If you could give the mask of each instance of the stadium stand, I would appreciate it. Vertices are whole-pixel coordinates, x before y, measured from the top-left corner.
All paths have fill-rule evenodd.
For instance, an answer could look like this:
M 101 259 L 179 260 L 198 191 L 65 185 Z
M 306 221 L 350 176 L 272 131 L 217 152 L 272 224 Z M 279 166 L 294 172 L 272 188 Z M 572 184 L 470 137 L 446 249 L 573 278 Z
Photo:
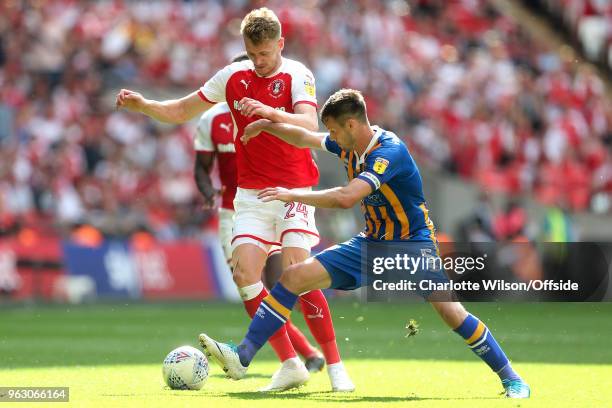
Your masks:
M 612 72 L 612 3 L 606 0 L 542 0 L 530 1 L 524 0 L 525 5 L 534 9 L 539 9 L 544 11 L 552 17 L 559 27 L 563 27 L 578 44 L 584 52 L 586 57 L 592 62 L 599 63 L 606 68 L 608 72 Z
M 191 125 L 168 127 L 146 120 L 143 116 L 114 111 L 108 95 L 124 84 L 136 89 L 194 89 L 243 46 L 237 34 L 239 21 L 251 4 L 209 2 L 87 2 L 55 0 L 31 3 L 1 2 L 0 12 L 0 230 L 9 231 L 16 224 L 71 226 L 86 222 L 111 235 L 126 235 L 145 226 L 163 239 L 194 235 L 208 220 L 199 207 L 192 177 Z M 471 179 L 486 191 L 534 194 L 542 203 L 563 205 L 575 211 L 609 211 L 609 205 L 592 205 L 612 195 L 612 106 L 606 96 L 604 84 L 596 72 L 555 51 L 483 0 L 465 1 L 417 0 L 385 2 L 305 2 L 301 7 L 286 1 L 270 2 L 282 20 L 289 52 L 314 69 L 320 101 L 340 86 L 363 90 L 371 113 L 382 126 L 392 128 L 405 137 L 421 163 Z

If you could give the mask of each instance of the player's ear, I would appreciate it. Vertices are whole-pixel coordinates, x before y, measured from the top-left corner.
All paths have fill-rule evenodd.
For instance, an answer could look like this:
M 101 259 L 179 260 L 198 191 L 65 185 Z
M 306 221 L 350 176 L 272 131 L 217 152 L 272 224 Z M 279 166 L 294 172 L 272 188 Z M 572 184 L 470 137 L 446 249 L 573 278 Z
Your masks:
M 353 118 L 348 118 L 347 120 L 346 118 L 345 124 L 344 126 L 349 130 L 354 130 L 356 126 L 356 120 Z
M 280 37 L 278 41 L 278 46 L 280 51 L 282 51 L 284 48 L 284 37 Z

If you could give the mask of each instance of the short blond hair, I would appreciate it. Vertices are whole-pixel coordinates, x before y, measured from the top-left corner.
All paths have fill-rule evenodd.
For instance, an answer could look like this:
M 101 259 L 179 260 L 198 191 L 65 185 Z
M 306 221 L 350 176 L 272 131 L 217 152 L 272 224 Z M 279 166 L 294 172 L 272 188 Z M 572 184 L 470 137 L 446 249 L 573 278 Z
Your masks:
M 266 40 L 278 40 L 281 36 L 281 25 L 279 19 L 273 11 L 265 7 L 264 7 L 250 11 L 244 18 L 241 23 L 240 32 L 244 37 L 249 39 L 252 43 L 257 45 Z

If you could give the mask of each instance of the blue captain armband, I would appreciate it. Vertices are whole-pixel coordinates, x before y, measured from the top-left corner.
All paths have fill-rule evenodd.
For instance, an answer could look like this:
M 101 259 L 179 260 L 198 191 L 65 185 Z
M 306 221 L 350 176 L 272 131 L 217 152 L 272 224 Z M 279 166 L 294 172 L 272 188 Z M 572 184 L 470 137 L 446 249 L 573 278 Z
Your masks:
M 380 179 L 370 172 L 366 171 L 365 171 L 361 173 L 360 173 L 357 178 L 367 182 L 372 188 L 373 192 L 379 189 L 381 185 Z

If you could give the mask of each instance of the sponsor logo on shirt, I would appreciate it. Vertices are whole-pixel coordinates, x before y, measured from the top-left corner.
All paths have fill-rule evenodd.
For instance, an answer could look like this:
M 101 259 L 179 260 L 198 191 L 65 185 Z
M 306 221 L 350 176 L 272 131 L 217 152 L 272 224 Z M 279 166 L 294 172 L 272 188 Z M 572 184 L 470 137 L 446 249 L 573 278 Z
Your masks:
M 305 90 L 308 95 L 312 97 L 314 97 L 316 93 L 314 82 L 307 80 L 305 81 L 304 82 Z
M 225 144 L 218 144 L 217 147 L 217 151 L 221 153 L 234 153 L 235 151 L 235 147 L 234 143 L 227 143 Z
M 372 193 L 364 198 L 364 203 L 371 206 L 377 206 L 375 207 L 386 205 L 386 200 L 383 194 L 378 190 L 376 190 L 376 191 Z
M 242 107 L 242 105 L 236 100 L 233 101 L 233 106 L 235 110 L 240 111 L 241 111 Z M 274 107 L 274 109 L 282 111 L 286 111 L 285 107 L 281 106 L 282 107 Z
M 375 160 L 375 162 L 373 166 L 373 170 L 377 173 L 382 175 L 386 170 L 389 164 L 389 161 L 381 157 L 380 157 Z

